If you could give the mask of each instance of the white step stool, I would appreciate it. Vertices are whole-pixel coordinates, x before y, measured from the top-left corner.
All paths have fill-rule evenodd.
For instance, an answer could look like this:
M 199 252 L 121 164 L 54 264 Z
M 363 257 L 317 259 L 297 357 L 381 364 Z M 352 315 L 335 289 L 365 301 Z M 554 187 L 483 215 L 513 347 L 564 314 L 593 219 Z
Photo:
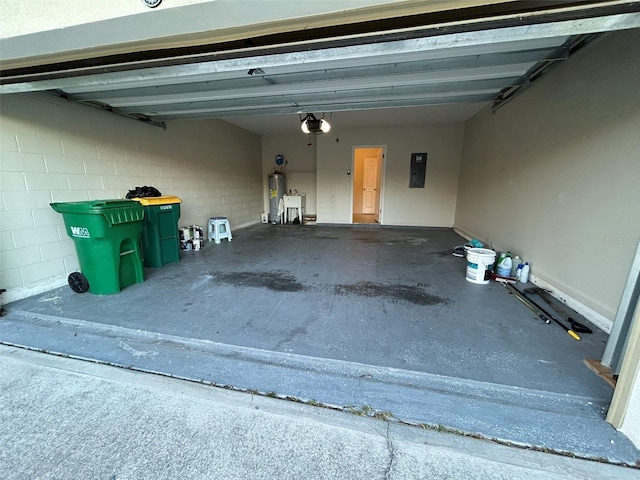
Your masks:
M 220 244 L 220 240 L 225 238 L 231 241 L 232 239 L 232 235 L 230 225 L 227 217 L 218 216 L 216 217 L 210 217 L 208 224 L 208 235 L 209 241 L 214 240 L 216 244 Z

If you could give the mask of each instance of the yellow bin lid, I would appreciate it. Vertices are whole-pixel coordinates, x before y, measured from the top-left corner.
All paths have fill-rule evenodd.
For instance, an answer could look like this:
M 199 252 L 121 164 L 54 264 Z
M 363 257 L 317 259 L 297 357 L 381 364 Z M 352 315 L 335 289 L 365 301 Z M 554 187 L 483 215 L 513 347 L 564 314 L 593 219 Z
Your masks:
M 167 196 L 152 197 L 132 198 L 132 200 L 138 201 L 141 205 L 146 206 L 160 205 L 180 203 L 183 201 L 181 199 L 175 196 L 165 195 Z

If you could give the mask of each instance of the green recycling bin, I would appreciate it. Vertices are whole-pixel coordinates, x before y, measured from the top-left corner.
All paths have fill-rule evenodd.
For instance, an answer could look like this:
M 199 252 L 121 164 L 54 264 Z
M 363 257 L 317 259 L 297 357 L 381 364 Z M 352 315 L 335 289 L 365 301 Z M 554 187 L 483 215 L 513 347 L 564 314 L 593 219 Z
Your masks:
M 171 263 L 180 262 L 180 244 L 178 230 L 178 221 L 180 217 L 180 207 L 181 199 L 174 196 L 161 196 L 157 197 L 132 198 L 143 206 L 145 211 L 142 234 L 143 261 L 145 266 L 155 268 Z
M 123 288 L 132 284 L 144 282 L 144 275 L 140 244 L 140 237 L 143 225 L 144 209 L 139 203 L 131 200 L 100 200 L 76 202 L 50 203 L 55 212 L 62 213 L 67 233 L 74 241 L 81 271 L 71 273 L 68 279 L 70 287 L 78 293 L 89 292 L 104 295 L 118 293 Z

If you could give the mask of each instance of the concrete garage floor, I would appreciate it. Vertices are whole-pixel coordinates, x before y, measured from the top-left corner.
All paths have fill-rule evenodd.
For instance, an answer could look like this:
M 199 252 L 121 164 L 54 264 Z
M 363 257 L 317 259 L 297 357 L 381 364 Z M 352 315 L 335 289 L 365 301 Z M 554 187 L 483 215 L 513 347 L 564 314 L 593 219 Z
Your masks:
M 583 358 L 601 358 L 607 335 L 593 327 L 595 333 L 575 342 L 556 324 L 544 324 L 498 284 L 478 285 L 465 281 L 465 260 L 451 256 L 451 249 L 465 240 L 449 229 L 374 228 L 258 225 L 234 232 L 234 241 L 207 245 L 199 252 L 184 252 L 181 263 L 146 270 L 146 281 L 109 296 L 79 295 L 64 287 L 7 305 L 8 314 L 0 323 L 0 338 L 2 342 L 250 391 L 342 408 L 360 413 L 458 431 L 503 442 L 633 466 L 640 458 L 640 451 L 604 421 L 612 389 L 582 364 Z

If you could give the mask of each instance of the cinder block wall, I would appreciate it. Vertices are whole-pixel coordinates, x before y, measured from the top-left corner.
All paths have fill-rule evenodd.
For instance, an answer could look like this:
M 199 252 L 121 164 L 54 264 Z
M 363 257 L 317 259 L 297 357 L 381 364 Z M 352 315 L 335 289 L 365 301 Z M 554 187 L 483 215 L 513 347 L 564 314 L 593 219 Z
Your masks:
M 258 222 L 262 210 L 261 141 L 259 136 L 221 121 L 170 122 L 166 130 L 47 96 L 29 94 L 0 97 L 0 190 L 2 194 L 0 205 L 0 287 L 7 289 L 3 302 L 25 297 L 64 284 L 69 273 L 78 269 L 74 245 L 65 232 L 62 216 L 51 209 L 48 203 L 125 197 L 129 189 L 144 185 L 152 185 L 166 195 L 175 195 L 183 199 L 180 225 L 198 224 L 204 226 L 210 215 L 227 215 L 233 229 Z

